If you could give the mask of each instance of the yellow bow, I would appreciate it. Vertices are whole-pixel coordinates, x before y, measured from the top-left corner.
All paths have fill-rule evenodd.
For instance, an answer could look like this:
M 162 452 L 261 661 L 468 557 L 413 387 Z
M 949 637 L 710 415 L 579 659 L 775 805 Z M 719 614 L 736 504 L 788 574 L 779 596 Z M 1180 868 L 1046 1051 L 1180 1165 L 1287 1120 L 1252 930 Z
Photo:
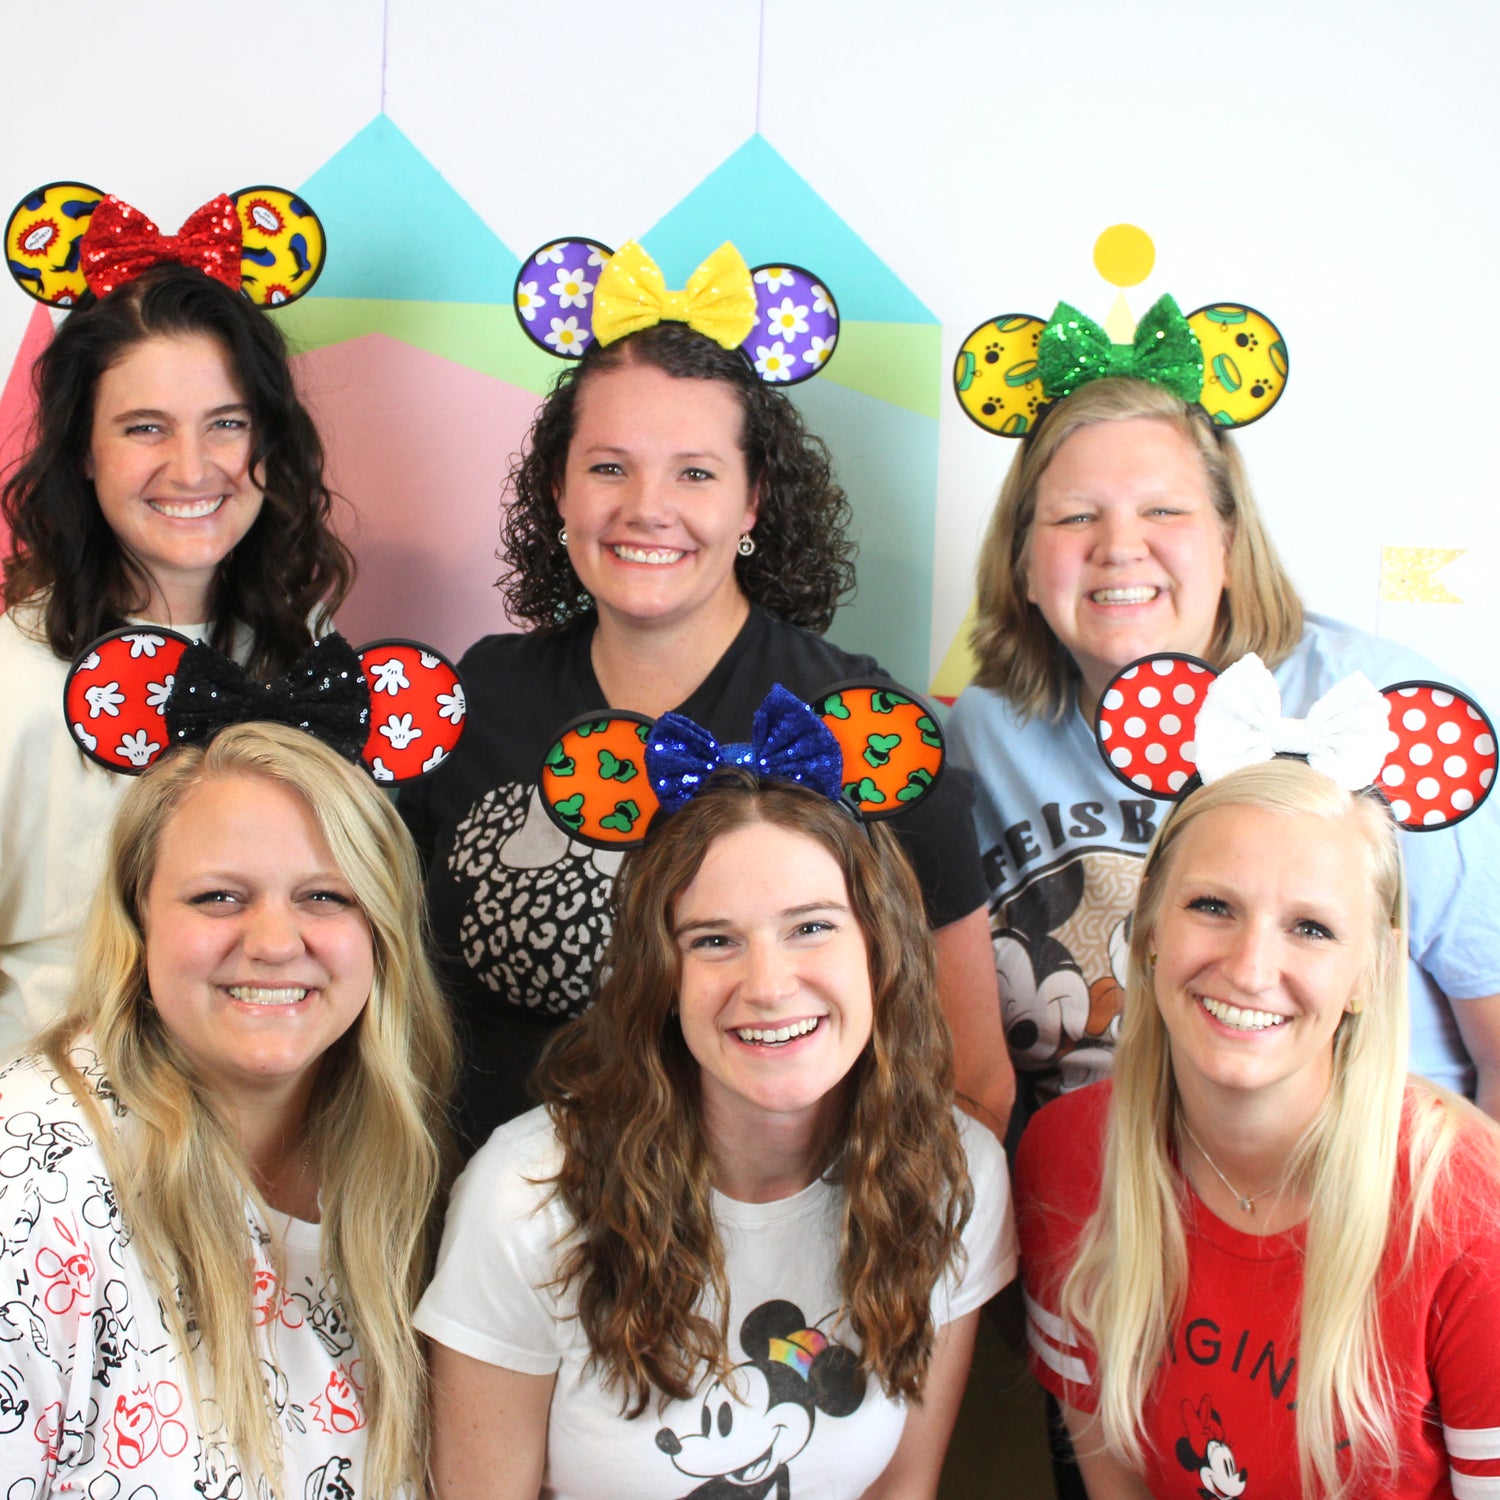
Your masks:
M 739 347 L 749 335 L 757 320 L 758 310 L 751 273 L 741 253 L 726 241 L 694 271 L 683 291 L 667 290 L 659 267 L 637 242 L 630 241 L 617 250 L 599 273 L 593 299 L 592 330 L 601 346 L 662 322 L 683 322 L 728 350 Z

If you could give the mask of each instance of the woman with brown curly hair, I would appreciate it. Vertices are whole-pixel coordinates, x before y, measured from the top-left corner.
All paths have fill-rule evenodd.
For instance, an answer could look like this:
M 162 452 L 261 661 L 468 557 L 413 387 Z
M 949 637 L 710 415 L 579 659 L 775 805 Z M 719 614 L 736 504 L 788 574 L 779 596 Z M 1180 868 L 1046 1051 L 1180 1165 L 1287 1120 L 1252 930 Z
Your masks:
M 558 724 L 609 706 L 657 716 L 676 708 L 718 734 L 737 729 L 774 681 L 805 698 L 842 680 L 880 670 L 869 657 L 845 653 L 819 636 L 854 583 L 848 506 L 826 452 L 786 395 L 761 382 L 745 354 L 681 323 L 664 321 L 606 344 L 596 342 L 560 378 L 538 414 L 510 481 L 514 499 L 505 524 L 507 607 L 532 633 L 495 635 L 478 642 L 460 664 L 469 691 L 467 748 L 402 799 L 403 813 L 429 863 L 428 890 L 434 929 L 467 1038 L 460 1125 L 472 1145 L 527 1107 L 526 1081 L 549 1031 L 587 1008 L 608 930 L 613 857 L 573 844 L 546 819 L 535 789 L 542 757 Z M 968 783 L 950 776 L 931 805 L 896 819 L 937 936 L 943 1002 L 961 1037 L 966 1014 L 988 1019 L 1003 1059 L 981 878 L 969 815 Z M 1012 1087 L 1008 1072 L 966 1089 L 1002 1131 Z
M 934 951 L 910 867 L 886 829 L 863 830 L 845 809 L 815 792 L 730 769 L 679 810 L 656 819 L 644 847 L 626 856 L 598 1002 L 549 1046 L 539 1074 L 546 1105 L 498 1130 L 456 1187 L 436 1278 L 418 1310 L 418 1326 L 434 1340 L 434 1488 L 437 1496 L 676 1497 L 684 1493 L 931 1497 L 964 1381 L 979 1307 L 1016 1269 L 1004 1163 L 997 1141 L 953 1109 L 951 1045 L 936 1001 Z
M 332 529 L 321 442 L 293 387 L 284 338 L 260 307 L 202 269 L 165 260 L 104 295 L 84 294 L 35 365 L 38 416 L 29 453 L 3 488 L 3 511 L 14 545 L 4 564 L 4 616 L 0 618 L 0 673 L 8 710 L 0 724 L 0 1056 L 58 1012 L 69 990 L 74 942 L 102 859 L 102 840 L 125 782 L 82 757 L 57 709 L 73 658 L 102 634 L 126 624 L 160 624 L 211 643 L 265 678 L 286 670 L 344 598 L 352 580 L 353 560 Z

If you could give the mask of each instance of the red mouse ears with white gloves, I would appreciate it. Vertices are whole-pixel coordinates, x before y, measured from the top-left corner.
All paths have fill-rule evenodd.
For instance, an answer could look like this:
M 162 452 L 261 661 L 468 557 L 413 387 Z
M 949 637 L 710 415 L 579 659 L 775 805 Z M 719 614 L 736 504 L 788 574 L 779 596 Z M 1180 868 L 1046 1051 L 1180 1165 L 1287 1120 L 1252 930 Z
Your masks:
M 1491 791 L 1497 766 L 1496 735 L 1491 721 L 1474 701 L 1452 686 L 1424 681 L 1404 681 L 1378 691 L 1359 672 L 1333 686 L 1302 719 L 1282 717 L 1278 686 L 1258 656 L 1251 654 L 1219 673 L 1196 657 L 1169 653 L 1139 659 L 1114 676 L 1096 710 L 1096 733 L 1104 760 L 1123 783 L 1154 798 L 1174 800 L 1243 766 L 1282 756 L 1300 757 L 1351 792 L 1374 786 L 1384 795 L 1397 822 L 1413 832 L 1448 828 L 1477 810 Z
M 280 722 L 305 730 L 347 759 L 361 762 L 378 783 L 396 785 L 417 779 L 441 764 L 459 743 L 466 714 L 464 688 L 455 668 L 435 649 L 406 640 L 377 640 L 356 653 L 337 633 L 315 642 L 284 676 L 268 684 L 252 680 L 240 666 L 209 647 L 161 626 L 128 626 L 100 638 L 78 656 L 64 685 L 64 712 L 74 740 L 90 759 L 110 770 L 138 775 L 174 744 L 202 743 L 228 724 L 255 721 Z

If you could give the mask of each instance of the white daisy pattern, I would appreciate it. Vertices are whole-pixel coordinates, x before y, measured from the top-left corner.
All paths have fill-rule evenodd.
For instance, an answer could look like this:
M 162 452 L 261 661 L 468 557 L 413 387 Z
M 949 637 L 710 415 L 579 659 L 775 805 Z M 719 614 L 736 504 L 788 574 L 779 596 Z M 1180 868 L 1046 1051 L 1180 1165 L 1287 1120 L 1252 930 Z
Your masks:
M 466 710 L 464 690 L 462 684 L 456 684 L 450 694 L 438 693 L 436 700 L 439 706 L 439 716 L 457 725 L 463 718 Z
M 768 334 L 782 339 L 789 343 L 794 342 L 797 336 L 808 332 L 809 326 L 806 320 L 808 307 L 796 305 L 792 298 L 786 297 L 779 307 L 770 308 L 766 318 L 766 330 Z
M 583 308 L 587 306 L 590 295 L 594 288 L 594 283 L 586 279 L 582 268 L 560 270 L 550 290 L 558 299 L 559 307 L 564 309 L 572 307 Z
M 379 733 L 388 740 L 393 750 L 403 750 L 413 741 L 421 737 L 423 733 L 422 729 L 414 724 L 412 713 L 401 715 L 391 714 L 383 725 L 379 725 Z
M 125 703 L 125 695 L 120 690 L 118 682 L 110 682 L 105 684 L 90 686 L 85 691 L 85 700 L 88 706 L 90 719 L 98 718 L 102 714 L 118 718 L 120 707 Z
M 789 381 L 792 365 L 792 361 L 781 342 L 776 341 L 768 346 L 758 346 L 756 351 L 755 370 L 768 382 Z
M 148 706 L 156 709 L 159 714 L 164 714 L 164 705 L 171 692 L 174 681 L 174 676 L 170 674 L 160 683 L 148 681 L 147 688 L 146 701 Z
M 565 252 L 568 247 L 568 241 L 561 241 L 547 246 L 537 252 L 534 258 L 538 264 L 553 264 L 561 266 Z
M 804 362 L 820 367 L 831 355 L 835 347 L 837 335 L 825 339 L 815 335 L 810 338 L 810 347 L 802 353 L 801 357 Z
M 124 635 L 123 639 L 129 642 L 131 647 L 130 658 L 135 659 L 142 657 L 153 658 L 158 649 L 165 645 L 165 638 L 159 635 L 146 633 Z
M 812 289 L 813 302 L 812 307 L 813 314 L 822 314 L 834 312 L 832 300 L 823 286 L 813 282 Z
M 577 316 L 570 316 L 565 319 L 559 318 L 551 318 L 551 331 L 545 336 L 545 342 L 555 348 L 559 354 L 570 356 L 580 354 L 590 335 L 588 331 L 579 328 Z
M 122 756 L 136 767 L 145 767 L 162 747 L 154 741 L 149 741 L 146 730 L 142 729 L 132 734 L 128 733 L 122 737 L 116 753 Z
M 538 294 L 538 282 L 533 280 L 519 284 L 516 295 L 516 306 L 522 317 L 529 323 L 535 320 L 538 309 L 546 305 L 546 299 Z
M 374 693 L 384 692 L 394 697 L 401 691 L 410 687 L 410 681 L 406 675 L 403 664 L 398 657 L 393 657 L 383 662 L 370 664 L 367 668 L 368 674 L 372 680 L 371 689 Z
M 795 272 L 787 267 L 766 267 L 754 272 L 754 281 L 766 287 L 768 292 L 773 294 L 793 285 L 795 280 Z
M 591 268 L 600 269 L 607 261 L 609 257 L 606 252 L 597 247 L 592 247 L 588 256 L 587 263 Z

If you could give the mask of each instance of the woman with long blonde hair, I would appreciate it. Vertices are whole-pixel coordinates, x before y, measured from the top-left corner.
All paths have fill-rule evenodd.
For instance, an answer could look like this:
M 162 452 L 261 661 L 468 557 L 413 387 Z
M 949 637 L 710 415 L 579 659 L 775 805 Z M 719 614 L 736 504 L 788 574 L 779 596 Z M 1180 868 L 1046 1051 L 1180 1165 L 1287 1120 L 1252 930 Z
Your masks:
M 600 995 L 593 1009 L 551 1043 L 540 1072 L 545 1106 L 499 1129 L 456 1188 L 437 1274 L 417 1317 L 434 1344 L 434 1488 L 439 1497 L 676 1497 L 686 1493 L 931 1497 L 967 1370 L 979 1306 L 1015 1273 L 1004 1163 L 993 1137 L 953 1109 L 951 1047 L 936 1000 L 933 947 L 915 881 L 894 837 L 818 793 L 735 769 L 719 772 L 625 857 Z
M 1018 1175 L 1032 1368 L 1063 1407 L 1091 1500 L 1144 1496 L 1460 1496 L 1486 1494 L 1500 1470 L 1500 1395 L 1490 1355 L 1500 1334 L 1500 1130 L 1462 1099 L 1407 1074 L 1404 895 L 1397 827 L 1378 794 L 1347 791 L 1301 761 L 1280 759 L 1236 770 L 1189 794 L 1166 820 L 1148 855 L 1130 940 L 1125 1017 L 1112 1081 L 1073 1092 L 1040 1112 L 1022 1142 Z
M 33 1479 L 36 1493 L 88 1491 L 102 1475 L 165 1495 L 405 1496 L 422 1482 L 426 1372 L 409 1313 L 428 1267 L 429 1221 L 445 1168 L 443 1117 L 453 1054 L 449 1022 L 422 948 L 421 882 L 409 837 L 373 781 L 298 729 L 246 723 L 171 754 L 127 790 L 111 833 L 105 876 L 86 927 L 79 981 L 67 1012 L 0 1076 L 0 1471 Z

